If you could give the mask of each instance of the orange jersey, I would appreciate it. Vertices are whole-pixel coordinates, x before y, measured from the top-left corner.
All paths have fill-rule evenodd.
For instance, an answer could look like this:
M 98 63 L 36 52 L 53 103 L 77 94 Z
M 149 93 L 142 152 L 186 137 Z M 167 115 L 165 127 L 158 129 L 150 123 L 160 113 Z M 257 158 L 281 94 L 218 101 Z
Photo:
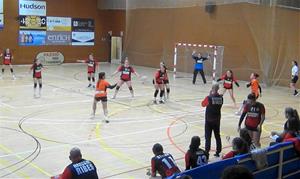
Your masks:
M 106 97 L 107 95 L 107 94 L 106 90 L 109 85 L 110 87 L 110 84 L 105 80 L 100 80 L 97 82 L 96 91 L 95 97 Z
M 251 93 L 254 93 L 257 98 L 259 95 L 259 81 L 256 79 L 252 79 L 250 83 L 251 85 Z

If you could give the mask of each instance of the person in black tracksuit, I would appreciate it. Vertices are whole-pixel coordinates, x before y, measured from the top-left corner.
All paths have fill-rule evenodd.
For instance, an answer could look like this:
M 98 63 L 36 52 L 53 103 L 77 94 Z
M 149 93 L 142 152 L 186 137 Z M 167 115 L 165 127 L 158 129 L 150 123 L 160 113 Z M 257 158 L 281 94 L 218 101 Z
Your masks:
M 219 88 L 219 84 L 214 84 L 210 93 L 210 95 L 205 98 L 202 102 L 202 107 L 206 107 L 205 118 L 205 140 L 206 138 L 205 146 L 205 150 L 208 154 L 209 153 L 211 145 L 211 135 L 213 130 L 215 132 L 214 133 L 216 141 L 216 152 L 214 156 L 219 157 L 219 153 L 221 152 L 222 148 L 222 146 L 220 134 L 220 126 L 221 114 L 221 110 L 223 103 L 223 97 L 218 92 Z
M 204 57 L 200 54 L 202 53 L 198 53 L 198 54 L 197 56 L 195 51 L 193 51 L 192 56 L 192 57 L 195 61 L 194 69 L 193 78 L 193 84 L 195 84 L 197 76 L 197 75 L 199 72 L 201 76 L 204 84 L 206 84 L 206 80 L 205 75 L 203 69 L 203 62 L 209 58 L 210 58 L 209 54 L 208 57 Z

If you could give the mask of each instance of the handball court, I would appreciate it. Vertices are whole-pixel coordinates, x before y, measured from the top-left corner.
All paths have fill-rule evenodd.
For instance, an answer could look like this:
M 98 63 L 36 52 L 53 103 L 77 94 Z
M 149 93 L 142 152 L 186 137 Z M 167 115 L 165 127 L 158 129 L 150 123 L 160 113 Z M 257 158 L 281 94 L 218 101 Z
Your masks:
M 151 79 L 156 69 L 141 67 L 134 67 L 141 76 L 148 76 L 142 81 L 133 75 L 133 87 L 136 95 L 132 99 L 126 84 L 123 85 L 116 99 L 110 99 L 115 91 L 108 89 L 109 100 L 108 105 L 110 124 L 100 122 L 103 118 L 101 104 L 98 105 L 95 119 L 90 119 L 94 89 L 87 88 L 86 65 L 82 64 L 66 64 L 59 66 L 50 66 L 43 70 L 43 89 L 41 98 L 33 98 L 33 91 L 32 73 L 28 73 L 30 66 L 15 66 L 17 80 L 12 80 L 8 69 L 0 83 L 0 178 L 49 178 L 62 172 L 70 162 L 68 158 L 70 149 L 75 146 L 80 148 L 84 158 L 92 160 L 97 167 L 99 177 L 104 178 L 150 178 L 146 174 L 150 166 L 150 160 L 153 155 L 152 150 L 153 144 L 158 142 L 162 144 L 165 152 L 171 153 L 182 170 L 184 170 L 184 154 L 188 148 L 192 136 L 197 135 L 201 136 L 201 147 L 204 148 L 204 116 L 205 108 L 201 107 L 200 103 L 209 93 L 212 83 L 211 78 L 207 76 L 208 84 L 204 85 L 199 75 L 196 85 L 192 85 L 192 74 L 177 74 L 182 77 L 174 79 L 169 71 L 171 91 L 170 98 L 165 104 L 152 104 L 154 90 Z M 288 106 L 299 109 L 299 97 L 292 96 L 290 89 L 281 87 L 263 88 L 263 97 L 258 99 L 266 106 L 266 119 L 263 127 L 262 144 L 265 148 L 270 142 L 270 131 L 282 131 L 284 120 L 284 108 Z M 230 139 L 238 135 L 237 128 L 239 117 L 234 114 L 236 110 L 227 92 L 224 97 L 225 103 L 222 109 L 221 131 L 222 135 L 223 153 L 231 150 Z M 117 82 L 119 76 L 113 77 L 109 76 L 116 70 L 117 65 L 102 63 L 99 71 L 105 71 L 107 80 L 112 84 Z M 241 88 L 234 87 L 236 99 L 239 106 L 250 90 L 245 87 L 246 82 L 240 82 Z M 210 161 L 219 160 L 212 156 L 215 151 L 211 150 Z M 214 136 L 212 136 L 212 149 L 214 149 L 215 143 Z

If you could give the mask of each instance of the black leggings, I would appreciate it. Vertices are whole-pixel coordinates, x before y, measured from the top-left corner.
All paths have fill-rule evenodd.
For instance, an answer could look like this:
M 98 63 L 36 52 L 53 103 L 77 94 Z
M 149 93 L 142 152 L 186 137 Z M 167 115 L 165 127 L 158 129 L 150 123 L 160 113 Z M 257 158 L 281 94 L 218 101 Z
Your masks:
M 203 70 L 200 70 L 194 69 L 193 78 L 193 84 L 195 84 L 197 76 L 197 75 L 199 72 L 201 76 L 204 83 L 205 84 L 206 84 L 206 80 L 205 75 Z

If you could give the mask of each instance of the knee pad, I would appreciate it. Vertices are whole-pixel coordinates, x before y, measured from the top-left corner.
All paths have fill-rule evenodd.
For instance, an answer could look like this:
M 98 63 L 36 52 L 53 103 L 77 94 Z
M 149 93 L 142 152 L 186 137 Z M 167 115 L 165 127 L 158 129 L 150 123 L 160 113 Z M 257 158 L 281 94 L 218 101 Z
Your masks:
M 13 69 L 12 68 L 10 69 L 11 73 L 13 73 Z
M 154 97 L 157 97 L 159 90 L 155 90 L 154 95 Z
M 38 87 L 37 86 L 37 83 L 34 83 L 34 88 Z
M 170 93 L 170 88 L 167 88 L 167 93 Z
M 120 88 L 120 86 L 116 86 L 116 90 L 119 90 Z
M 4 68 L 2 68 L 2 73 L 4 73 Z
M 95 82 L 95 77 L 92 77 L 92 81 Z
M 128 87 L 131 92 L 133 89 L 131 86 L 129 87 Z
M 88 81 L 91 81 L 91 77 L 88 77 Z
M 42 88 L 42 83 L 39 83 L 39 88 Z

